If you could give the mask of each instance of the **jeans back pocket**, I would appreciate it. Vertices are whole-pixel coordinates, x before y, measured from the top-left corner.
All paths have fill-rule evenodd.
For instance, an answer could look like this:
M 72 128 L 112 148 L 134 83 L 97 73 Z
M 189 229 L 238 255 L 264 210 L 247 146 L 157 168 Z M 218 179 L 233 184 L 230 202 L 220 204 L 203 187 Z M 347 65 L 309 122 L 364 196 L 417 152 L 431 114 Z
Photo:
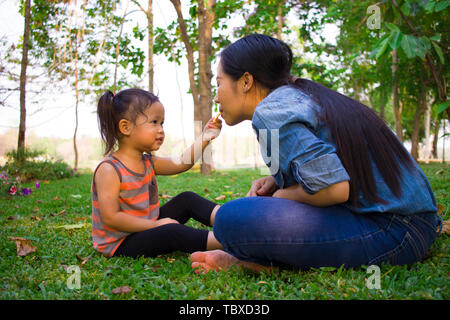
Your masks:
M 414 240 L 409 231 L 407 231 L 403 237 L 401 242 L 396 246 L 390 250 L 370 260 L 368 264 L 371 265 L 379 265 L 384 262 L 388 262 L 392 265 L 406 265 L 412 264 L 418 261 L 422 257 L 421 253 Z

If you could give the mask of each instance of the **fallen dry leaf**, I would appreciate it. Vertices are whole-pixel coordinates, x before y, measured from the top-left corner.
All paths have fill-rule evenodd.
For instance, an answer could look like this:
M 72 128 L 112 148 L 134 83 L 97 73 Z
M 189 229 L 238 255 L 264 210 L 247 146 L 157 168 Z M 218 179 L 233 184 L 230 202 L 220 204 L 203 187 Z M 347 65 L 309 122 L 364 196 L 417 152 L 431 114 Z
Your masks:
M 76 258 L 81 262 L 80 266 L 82 267 L 85 263 L 86 264 L 90 257 L 90 256 L 84 258 L 80 256 L 77 254 L 76 253 Z
M 59 196 L 55 196 L 57 197 L 53 198 L 53 200 L 59 200 L 60 199 Z
M 157 265 L 156 266 L 152 266 L 151 268 L 153 272 L 158 272 L 158 269 L 162 266 Z
M 126 294 L 132 291 L 132 288 L 128 286 L 121 286 L 123 287 L 119 287 L 112 290 L 112 293 L 115 294 Z
M 216 197 L 215 200 L 223 200 L 227 197 L 224 195 L 223 195 Z
M 17 219 L 13 216 L 8 216 L 7 220 L 15 220 Z
M 35 213 L 39 211 L 39 208 L 36 206 L 34 206 L 33 211 Z
M 10 236 L 9 239 L 14 241 L 16 245 L 17 253 L 18 256 L 25 256 L 31 253 L 36 251 L 36 246 L 32 246 L 30 240 L 28 239 L 23 238 L 19 237 L 14 237 Z
M 442 214 L 444 207 L 443 205 L 439 204 L 437 204 L 438 214 L 441 215 L 442 215 Z
M 442 229 L 442 233 L 445 234 L 450 234 L 450 220 L 446 220 L 444 221 L 443 222 Z
M 166 199 L 173 198 L 173 196 L 165 194 L 164 194 L 160 196 L 162 197 L 160 198 Z
M 31 216 L 29 217 L 33 220 L 39 221 L 42 219 L 38 216 Z
M 57 214 L 60 215 L 61 215 L 66 213 L 66 209 L 64 209 Z

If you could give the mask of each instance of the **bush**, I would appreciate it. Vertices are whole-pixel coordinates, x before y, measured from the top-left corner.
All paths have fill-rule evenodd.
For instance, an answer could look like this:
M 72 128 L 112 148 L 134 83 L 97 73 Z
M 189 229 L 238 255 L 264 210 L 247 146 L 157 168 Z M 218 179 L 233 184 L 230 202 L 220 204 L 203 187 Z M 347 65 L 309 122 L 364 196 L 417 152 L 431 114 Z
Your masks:
M 18 151 L 16 150 L 6 153 L 8 161 L 4 166 L 0 166 L 0 172 L 4 172 L 13 177 L 20 177 L 23 182 L 35 180 L 50 180 L 73 177 L 74 171 L 68 164 L 61 160 L 49 159 L 42 150 L 33 150 L 23 149 Z

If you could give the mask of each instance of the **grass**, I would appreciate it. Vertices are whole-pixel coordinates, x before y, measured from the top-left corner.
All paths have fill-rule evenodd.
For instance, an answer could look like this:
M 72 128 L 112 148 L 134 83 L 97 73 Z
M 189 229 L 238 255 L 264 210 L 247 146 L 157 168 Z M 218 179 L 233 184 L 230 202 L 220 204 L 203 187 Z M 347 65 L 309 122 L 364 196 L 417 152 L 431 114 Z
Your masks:
M 391 266 L 387 263 L 381 267 L 381 290 L 369 289 L 365 286 L 368 275 L 366 266 L 349 270 L 328 268 L 321 268 L 305 271 L 283 270 L 266 274 L 255 274 L 244 270 L 196 275 L 191 268 L 188 254 L 178 252 L 154 258 L 105 258 L 93 249 L 91 243 L 91 210 L 90 193 L 91 173 L 74 178 L 40 183 L 42 187 L 26 197 L 0 196 L 0 299 L 237 299 L 449 299 L 449 238 L 446 234 L 439 237 L 423 260 L 410 266 Z M 190 190 L 212 200 L 223 194 L 227 198 L 216 202 L 222 203 L 245 195 L 253 179 L 260 177 L 259 171 L 248 169 L 213 172 L 211 176 L 203 177 L 195 170 L 175 176 L 158 178 L 159 194 L 174 196 L 183 191 Z M 450 217 L 450 181 L 449 165 L 435 164 L 421 165 L 429 179 L 439 204 L 443 207 L 442 214 L 446 220 Z M 38 250 L 24 257 L 17 257 L 15 243 L 8 238 L 12 236 L 28 238 Z M 71 274 L 66 271 L 73 265 L 80 266 L 80 289 L 69 289 L 67 282 Z M 113 289 L 126 285 L 132 288 L 131 292 L 123 294 L 112 294 Z M 189 221 L 189 225 L 200 227 L 197 222 Z M 78 228 L 62 228 L 75 224 Z M 169 200 L 161 198 L 161 205 Z

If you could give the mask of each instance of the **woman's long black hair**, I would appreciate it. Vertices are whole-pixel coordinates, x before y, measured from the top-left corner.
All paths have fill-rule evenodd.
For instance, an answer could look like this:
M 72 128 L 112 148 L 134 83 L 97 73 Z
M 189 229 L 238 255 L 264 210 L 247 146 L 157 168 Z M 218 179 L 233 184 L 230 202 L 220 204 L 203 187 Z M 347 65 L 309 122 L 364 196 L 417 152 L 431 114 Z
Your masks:
M 307 94 L 321 107 L 320 118 L 326 125 L 329 133 L 336 144 L 337 154 L 350 177 L 350 194 L 349 201 L 354 207 L 358 205 L 359 190 L 361 190 L 365 199 L 372 203 L 385 203 L 378 195 L 371 162 L 371 157 L 381 175 L 393 194 L 398 198 L 401 196 L 401 164 L 410 169 L 414 168 L 411 156 L 388 126 L 373 110 L 361 103 L 311 80 L 292 77 L 290 73 L 293 58 L 291 50 L 288 45 L 277 39 L 261 34 L 254 34 L 245 37 L 231 44 L 221 52 L 221 65 L 224 72 L 237 81 L 245 72 L 249 72 L 259 84 L 272 90 L 281 86 L 289 84 L 298 88 Z

